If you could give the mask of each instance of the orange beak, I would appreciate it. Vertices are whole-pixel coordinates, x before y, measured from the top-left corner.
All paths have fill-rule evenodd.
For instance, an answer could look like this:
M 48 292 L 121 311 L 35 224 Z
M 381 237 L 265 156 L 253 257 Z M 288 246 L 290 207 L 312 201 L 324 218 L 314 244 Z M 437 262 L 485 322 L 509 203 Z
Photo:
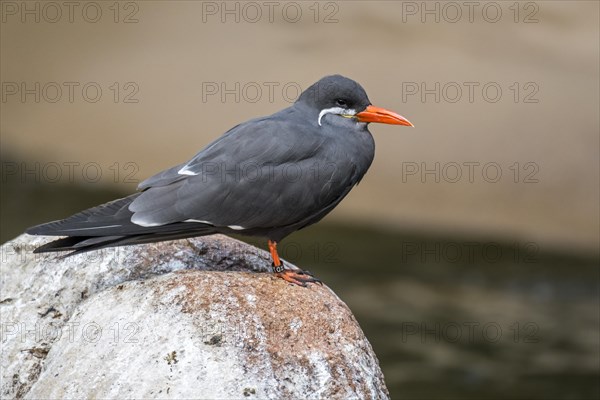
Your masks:
M 371 105 L 369 105 L 365 110 L 355 115 L 360 122 L 372 122 L 388 124 L 401 125 L 413 127 L 415 126 L 405 118 L 398 114 L 388 110 Z

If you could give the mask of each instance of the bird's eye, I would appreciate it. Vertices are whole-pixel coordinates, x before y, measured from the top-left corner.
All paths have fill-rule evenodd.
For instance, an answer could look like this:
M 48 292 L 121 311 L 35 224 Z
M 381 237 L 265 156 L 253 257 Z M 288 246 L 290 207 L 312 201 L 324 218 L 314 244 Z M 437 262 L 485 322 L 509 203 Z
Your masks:
M 337 99 L 336 102 L 337 105 L 340 106 L 344 107 L 348 105 L 347 104 L 345 100 L 341 99 Z

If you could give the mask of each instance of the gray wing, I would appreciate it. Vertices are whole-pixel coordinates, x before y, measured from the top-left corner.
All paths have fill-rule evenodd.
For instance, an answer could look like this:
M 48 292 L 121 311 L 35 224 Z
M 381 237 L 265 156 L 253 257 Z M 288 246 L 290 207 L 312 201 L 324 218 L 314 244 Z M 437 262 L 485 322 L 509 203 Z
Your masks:
M 207 147 L 186 164 L 172 168 L 145 181 L 139 187 L 144 190 L 128 207 L 133 213 L 132 222 L 144 226 L 155 226 L 190 220 L 207 223 L 219 227 L 229 226 L 238 229 L 263 228 L 285 226 L 299 222 L 319 213 L 333 203 L 337 203 L 362 176 L 355 162 L 337 149 L 331 138 L 302 123 L 302 119 L 288 118 L 257 119 L 237 126 Z

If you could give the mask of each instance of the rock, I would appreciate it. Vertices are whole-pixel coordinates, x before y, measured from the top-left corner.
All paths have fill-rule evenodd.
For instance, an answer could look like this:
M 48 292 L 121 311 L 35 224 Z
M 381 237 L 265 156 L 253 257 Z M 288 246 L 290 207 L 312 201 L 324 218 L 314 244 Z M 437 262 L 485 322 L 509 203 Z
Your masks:
M 51 238 L 23 235 L 1 247 L 0 292 L 2 363 L 0 393 L 2 398 L 275 398 L 389 398 L 388 392 L 374 352 L 348 307 L 327 286 L 311 285 L 307 288 L 292 285 L 270 275 L 269 253 L 221 235 L 153 244 L 107 249 L 65 258 L 64 253 L 32 254 L 32 249 L 46 242 Z

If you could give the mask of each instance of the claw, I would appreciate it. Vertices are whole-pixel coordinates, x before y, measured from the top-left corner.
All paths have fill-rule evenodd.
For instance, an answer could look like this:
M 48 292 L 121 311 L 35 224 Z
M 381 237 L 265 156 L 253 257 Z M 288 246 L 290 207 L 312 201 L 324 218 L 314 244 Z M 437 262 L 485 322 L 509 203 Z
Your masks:
M 307 287 L 307 283 L 317 283 L 322 285 L 322 283 L 319 279 L 315 278 L 310 274 L 305 273 L 305 271 L 299 271 L 285 270 L 284 272 L 280 272 L 275 274 L 275 276 L 293 284 L 304 287 Z
M 284 268 L 284 264 L 280 259 L 276 249 L 277 242 L 269 240 L 268 243 L 270 252 L 273 260 L 272 265 L 273 271 L 277 277 L 282 279 L 290 283 L 307 288 L 307 283 L 318 283 L 322 285 L 322 282 L 318 279 L 313 277 L 312 273 L 298 269 L 296 270 L 289 270 Z

